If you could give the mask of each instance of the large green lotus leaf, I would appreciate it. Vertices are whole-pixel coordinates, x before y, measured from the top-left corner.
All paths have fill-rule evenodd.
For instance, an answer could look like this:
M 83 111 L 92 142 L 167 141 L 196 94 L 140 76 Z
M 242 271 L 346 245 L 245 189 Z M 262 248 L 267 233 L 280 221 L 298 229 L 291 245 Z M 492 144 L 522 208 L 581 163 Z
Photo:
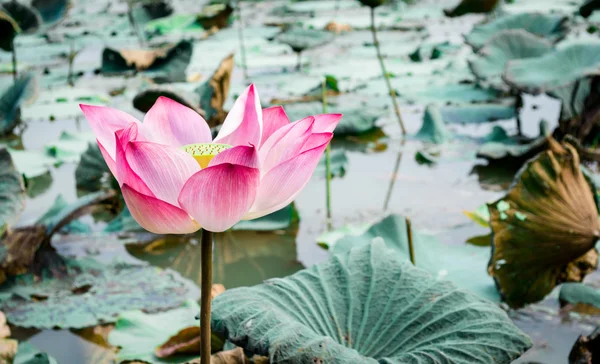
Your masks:
M 282 279 L 273 279 L 254 287 L 227 290 L 213 300 L 211 328 L 249 353 L 268 356 L 271 362 L 308 363 L 431 363 L 437 362 L 465 363 L 509 363 L 531 346 L 531 340 L 512 324 L 504 312 L 492 303 L 457 288 L 450 282 L 433 278 L 426 272 L 413 266 L 380 242 L 375 242 L 332 257 L 327 261 Z
M 81 154 L 83 154 L 91 144 L 95 143 L 96 138 L 93 133 L 71 133 L 63 131 L 57 140 L 46 144 L 45 149 L 47 154 L 55 158 L 60 162 L 74 163 L 79 162 Z
M 570 120 L 580 115 L 584 110 L 585 102 L 591 91 L 591 79 L 585 79 L 580 81 L 557 88 L 550 92 L 549 95 L 556 98 L 561 101 L 561 112 L 560 119 L 561 121 Z
M 240 221 L 231 228 L 234 230 L 242 230 L 265 231 L 285 230 L 294 222 L 299 220 L 299 216 L 293 204 L 291 204 L 277 211 L 257 219 L 252 220 Z
M 456 17 L 466 15 L 466 14 L 489 13 L 493 12 L 496 7 L 502 2 L 499 0 L 463 0 L 455 7 L 451 9 L 444 10 L 445 15 L 449 17 Z
M 94 192 L 104 188 L 118 188 L 118 184 L 112 175 L 103 157 L 97 144 L 93 143 L 94 144 L 89 144 L 88 148 L 81 156 L 75 171 L 75 177 L 77 189 L 84 192 Z
M 124 361 L 142 361 L 153 364 L 168 363 L 184 363 L 200 355 L 185 355 L 162 359 L 154 355 L 155 349 L 181 330 L 191 326 L 198 326 L 198 321 L 194 318 L 200 313 L 200 307 L 194 300 L 186 300 L 181 306 L 165 312 L 153 314 L 148 314 L 138 310 L 130 310 L 120 313 L 114 329 L 109 334 L 108 341 L 111 345 L 120 347 L 116 357 L 116 362 L 120 363 Z
M 365 133 L 374 129 L 376 121 L 386 112 L 383 110 L 365 107 L 361 105 L 352 104 L 348 102 L 341 102 L 340 104 L 328 105 L 329 112 L 334 113 L 342 113 L 343 117 L 335 130 L 335 136 L 352 135 L 357 135 Z M 321 102 L 308 102 L 304 103 L 295 103 L 283 106 L 290 120 L 294 121 L 299 120 L 309 115 L 315 115 L 323 113 L 323 107 Z
M 26 179 L 31 179 L 42 176 L 49 173 L 49 168 L 55 164 L 56 160 L 53 158 L 40 151 L 34 150 L 22 150 L 8 149 L 9 152 L 18 171 L 21 172 Z
M 63 20 L 69 10 L 71 4 L 71 0 L 32 0 L 31 4 L 40 14 L 46 26 L 51 26 L 56 24 Z
M 463 244 L 457 245 L 450 245 L 442 243 L 434 236 L 413 231 L 413 243 L 416 266 L 429 272 L 433 277 L 450 280 L 459 287 L 466 289 L 481 297 L 498 302 L 500 298 L 495 289 L 493 280 L 487 275 L 486 268 L 489 261 L 490 249 Z M 359 236 L 346 236 L 334 242 L 329 240 L 329 248 L 332 254 L 345 253 L 354 247 L 368 245 L 376 238 L 381 238 L 389 248 L 393 249 L 402 259 L 409 259 L 407 228 L 405 218 L 398 215 L 391 215 L 372 225 Z
M 559 300 L 563 306 L 569 304 L 573 305 L 582 304 L 592 306 L 600 310 L 600 289 L 581 283 L 565 283 L 560 286 Z
M 512 60 L 539 57 L 551 51 L 553 46 L 549 41 L 545 40 L 523 30 L 520 29 L 516 30 L 505 30 L 490 39 L 488 43 L 481 49 L 477 53 L 477 58 L 469 62 L 470 69 L 478 80 L 478 81 L 500 90 L 505 90 L 509 87 L 503 82 L 502 77 L 507 63 Z
M 197 21 L 197 14 L 175 14 L 167 17 L 161 18 L 148 22 L 145 26 L 145 31 L 149 33 L 160 35 L 175 34 L 204 32 L 204 28 Z
M 509 163 L 520 164 L 524 162 L 547 148 L 548 142 L 548 137 L 540 137 L 523 144 L 516 143 L 513 139 L 506 139 L 502 141 L 488 141 L 481 145 L 477 151 L 476 157 L 492 161 L 501 161 Z
M 452 138 L 452 133 L 447 128 L 444 122 L 444 120 L 439 107 L 435 104 L 431 104 L 426 107 L 421 128 L 415 137 L 431 143 L 440 144 L 446 142 Z
M 476 50 L 480 49 L 494 37 L 504 30 L 519 29 L 526 31 L 534 35 L 544 38 L 549 41 L 554 42 L 560 39 L 566 34 L 567 28 L 566 24 L 568 17 L 560 14 L 523 13 L 514 15 L 507 15 L 491 22 L 480 25 L 474 27 L 472 31 L 465 37 L 465 41 Z
M 186 70 L 192 56 L 193 48 L 193 43 L 184 39 L 177 44 L 172 44 L 158 49 L 142 50 L 116 50 L 109 48 L 104 49 L 102 57 L 102 65 L 101 70 L 103 74 L 114 75 L 139 71 L 159 83 L 174 82 L 182 82 L 186 80 Z
M 12 52 L 14 44 L 13 41 L 16 36 L 20 31 L 19 27 L 15 20 L 6 12 L 0 8 L 0 49 L 8 52 Z
M 513 101 L 505 103 L 469 104 L 445 106 L 441 107 L 441 113 L 445 123 L 454 124 L 476 124 L 499 120 L 506 120 L 514 118 L 517 116 L 516 109 Z
M 598 265 L 598 254 L 594 247 L 600 235 L 600 224 L 598 218 L 598 206 L 594 193 L 595 189 L 581 171 L 578 153 L 569 145 L 561 146 L 551 138 L 548 149 L 526 164 L 517 176 L 506 196 L 488 205 L 492 232 L 493 253 L 487 270 L 495 280 L 503 299 L 512 307 L 521 307 L 525 304 L 541 300 L 558 284 L 565 282 L 579 282 Z
M 399 95 L 402 98 L 415 103 L 434 103 L 438 104 L 455 103 L 460 104 L 478 102 L 489 102 L 497 99 L 501 95 L 498 91 L 490 89 L 484 89 L 472 84 L 447 84 L 437 86 L 419 87 L 412 89 L 402 89 Z
M 19 77 L 15 82 L 2 92 L 0 99 L 0 136 L 7 135 L 16 127 L 20 120 L 20 108 L 23 103 L 32 101 L 32 99 L 37 95 L 37 83 L 35 77 L 32 73 L 26 73 L 19 76 Z
M 563 87 L 588 77 L 600 74 L 600 43 L 596 42 L 587 44 L 579 43 L 569 45 L 540 57 L 516 60 L 508 62 L 503 78 L 510 86 L 527 93 L 537 93 L 548 92 L 558 88 Z
M 25 34 L 33 33 L 40 27 L 41 21 L 40 14 L 33 8 L 31 8 L 15 0 L 5 2 L 0 5 L 0 10 L 3 10 L 11 16 L 15 21 L 18 25 L 21 31 Z
M 26 194 L 23 179 L 13 163 L 11 156 L 6 149 L 0 149 L 0 237 L 6 227 L 16 221 L 20 213 L 23 209 L 25 205 Z
M 307 49 L 311 49 L 322 45 L 331 41 L 334 37 L 333 33 L 326 31 L 311 29 L 306 29 L 295 27 L 283 33 L 279 34 L 276 38 L 278 41 L 289 45 L 295 52 L 301 52 Z
M 82 328 L 100 323 L 115 322 L 119 313 L 126 310 L 137 309 L 153 312 L 180 306 L 190 294 L 190 283 L 184 280 L 175 272 L 150 266 L 134 265 L 123 263 L 104 265 L 88 258 L 77 260 L 67 260 L 68 274 L 60 278 L 45 277 L 39 281 L 29 274 L 9 278 L 0 289 L 0 306 L 11 324 L 19 326 L 46 329 L 57 327 Z
M 31 344 L 27 342 L 19 343 L 17 352 L 11 364 L 58 364 L 58 361 L 48 354 L 41 351 Z

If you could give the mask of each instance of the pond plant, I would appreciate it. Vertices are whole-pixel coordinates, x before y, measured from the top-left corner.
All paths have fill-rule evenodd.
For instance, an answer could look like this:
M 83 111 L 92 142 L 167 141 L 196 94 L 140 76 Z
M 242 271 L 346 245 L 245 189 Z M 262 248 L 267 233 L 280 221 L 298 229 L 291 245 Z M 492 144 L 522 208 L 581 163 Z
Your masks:
M 202 343 L 201 348 L 202 362 L 210 362 L 210 294 L 212 283 L 212 266 L 213 232 L 223 232 L 241 220 L 255 219 L 285 207 L 295 198 L 308 181 L 333 135 L 333 131 L 341 118 L 341 114 L 324 114 L 308 117 L 291 124 L 280 106 L 262 110 L 256 88 L 252 84 L 239 96 L 214 141 L 206 121 L 195 111 L 165 97 L 160 97 L 146 115 L 143 124 L 125 112 L 109 108 L 87 105 L 80 105 L 95 133 L 102 154 L 111 171 L 119 183 L 126 203 L 134 219 L 147 230 L 159 234 L 188 234 L 202 229 L 201 254 L 202 277 L 200 326 Z

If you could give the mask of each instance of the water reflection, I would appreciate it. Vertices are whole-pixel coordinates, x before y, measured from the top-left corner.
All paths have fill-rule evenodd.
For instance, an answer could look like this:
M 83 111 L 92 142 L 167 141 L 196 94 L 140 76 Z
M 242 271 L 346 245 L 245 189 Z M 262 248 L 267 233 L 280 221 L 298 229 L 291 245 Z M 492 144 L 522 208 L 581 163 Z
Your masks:
M 276 277 L 282 277 L 295 273 L 305 267 L 296 259 L 296 245 L 297 225 L 285 231 L 266 232 L 252 231 L 231 231 L 215 234 L 214 258 L 213 267 L 213 282 L 223 284 L 227 289 L 242 286 L 250 286 L 260 283 L 266 279 Z M 146 261 L 155 266 L 172 269 L 199 285 L 201 284 L 201 275 L 199 235 L 183 237 L 169 236 L 160 238 L 147 244 L 131 244 L 126 246 L 128 252 L 137 258 Z

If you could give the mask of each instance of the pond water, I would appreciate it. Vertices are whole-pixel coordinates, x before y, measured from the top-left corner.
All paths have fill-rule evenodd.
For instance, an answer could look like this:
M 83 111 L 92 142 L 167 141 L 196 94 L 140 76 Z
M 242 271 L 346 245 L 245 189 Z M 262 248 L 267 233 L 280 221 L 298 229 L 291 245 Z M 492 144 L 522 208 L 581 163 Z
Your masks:
M 410 137 L 402 137 L 381 79 L 366 23 L 368 10 L 354 6 L 354 0 L 296 2 L 286 1 L 242 2 L 250 80 L 256 82 L 265 105 L 271 99 L 290 99 L 299 95 L 294 82 L 297 74 L 298 89 L 306 88 L 306 80 L 319 74 L 340 71 L 339 81 L 361 99 L 363 107 L 382 112 L 376 123 L 379 131 L 363 138 L 347 136 L 334 140 L 332 148 L 346 150 L 345 174 L 332 180 L 332 228 L 371 222 L 391 212 L 410 217 L 415 230 L 433 233 L 446 244 L 464 244 L 469 237 L 489 233 L 488 229 L 475 224 L 462 213 L 503 196 L 515 171 L 485 169 L 486 161 L 474 157 L 482 139 L 496 126 L 502 126 L 510 135 L 516 132 L 515 119 L 489 123 L 448 126 L 457 138 L 436 147 L 441 152 L 440 163 L 423 165 L 415 159 L 416 153 L 429 145 L 413 137 L 421 127 L 427 98 L 411 102 L 400 96 L 402 115 Z M 39 150 L 59 138 L 62 132 L 87 133 L 92 132 L 73 100 L 58 104 L 54 99 L 60 97 L 90 97 L 107 100 L 107 104 L 130 112 L 141 119 L 143 114 L 132 107 L 131 99 L 150 82 L 142 76 L 128 77 L 108 77 L 95 74 L 94 70 L 100 68 L 102 48 L 138 47 L 137 41 L 128 24 L 123 2 L 99 1 L 93 4 L 75 3 L 65 21 L 50 32 L 59 40 L 47 46 L 36 36 L 17 37 L 18 54 L 23 65 L 41 73 L 47 68 L 50 74 L 40 74 L 39 100 L 23 108 L 22 115 L 28 121 L 20 139 L 25 150 Z M 327 231 L 325 203 L 325 180 L 317 173 L 294 202 L 300 219 L 285 231 L 233 231 L 217 234 L 215 241 L 214 281 L 228 288 L 255 285 L 268 278 L 285 276 L 328 259 L 328 252 L 316 244 L 317 237 Z M 406 55 L 422 44 L 447 43 L 457 45 L 447 58 L 461 63 L 470 50 L 461 39 L 483 16 L 468 16 L 450 20 L 438 15 L 457 1 L 443 1 L 425 1 L 393 12 L 394 20 L 387 20 L 385 12 L 380 13 L 385 29 L 380 32 L 380 40 L 392 73 L 398 74 L 393 81 L 401 95 L 419 87 L 423 79 L 431 79 L 435 61 L 411 64 L 405 61 Z M 106 224 L 84 217 L 96 233 L 93 237 L 56 236 L 52 244 L 63 254 L 69 256 L 93 255 L 100 260 L 143 261 L 158 267 L 171 268 L 200 286 L 200 251 L 197 238 L 156 237 L 149 234 L 124 234 L 108 237 L 100 233 Z M 555 293 L 543 302 L 522 311 L 510 313 L 517 325 L 534 339 L 534 347 L 517 362 L 564 363 L 576 338 L 593 330 L 596 321 L 559 316 Z M 270 13 L 274 8 L 289 4 L 314 11 L 312 15 L 298 15 L 301 22 L 315 26 L 334 18 L 340 23 L 350 22 L 360 29 L 338 36 L 328 44 L 302 53 L 302 60 L 307 63 L 298 73 L 294 70 L 296 57 L 290 49 L 265 40 L 264 24 L 280 19 Z M 111 363 L 115 354 L 94 340 L 93 330 L 33 330 L 14 327 L 13 336 L 30 342 L 62 363 Z M 200 34 L 169 32 L 159 40 L 175 40 L 192 37 L 195 50 L 186 72 L 188 79 L 206 80 L 225 55 L 239 48 L 234 23 L 231 29 L 222 30 L 220 41 L 202 40 Z M 49 167 L 52 183 L 41 194 L 28 199 L 18 225 L 31 225 L 61 194 L 69 203 L 77 199 L 75 174 L 76 162 Z M 526 96 L 522 114 L 524 135 L 534 137 L 539 134 L 539 121 L 545 120 L 556 127 L 561 105 L 556 100 L 543 96 Z M 66 86 L 66 62 L 58 54 L 68 49 L 70 41 L 82 52 L 75 58 L 74 69 L 81 73 L 72 89 Z M 246 87 L 238 55 L 231 79 L 231 90 L 224 108 L 231 107 L 233 96 Z M 201 8 L 201 1 L 173 1 L 175 11 L 190 13 Z M 343 112 L 350 102 L 341 101 L 329 106 L 329 112 Z M 10 63 L 10 54 L 1 53 L 0 64 Z M 0 75 L 0 83 L 9 83 L 11 75 Z M 350 57 L 357 62 L 337 63 L 342 57 Z M 455 76 L 449 71 L 436 77 L 450 79 Z M 122 94 L 106 98 L 110 92 L 122 88 Z M 410 69 L 410 77 L 401 72 L 406 64 Z M 182 81 L 171 86 L 188 87 Z M 393 24 L 406 29 L 391 30 Z M 288 78 L 273 82 L 282 74 Z

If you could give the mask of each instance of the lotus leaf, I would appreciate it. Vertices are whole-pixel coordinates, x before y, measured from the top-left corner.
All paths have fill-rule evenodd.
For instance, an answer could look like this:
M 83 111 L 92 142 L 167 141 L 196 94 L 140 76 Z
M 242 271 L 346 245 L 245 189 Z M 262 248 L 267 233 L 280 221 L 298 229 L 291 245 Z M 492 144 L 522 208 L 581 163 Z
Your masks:
M 15 364 L 58 364 L 58 361 L 48 354 L 42 352 L 38 349 L 32 345 L 26 342 L 19 343 L 17 352 L 12 363 Z
M 551 43 L 530 33 L 520 30 L 506 30 L 491 38 L 487 44 L 477 52 L 478 57 L 469 63 L 470 68 L 473 73 L 480 82 L 491 85 L 494 89 L 505 90 L 507 87 L 501 78 L 507 64 L 510 60 L 539 57 L 551 51 L 553 47 Z
M 282 279 L 272 279 L 255 287 L 231 289 L 213 299 L 212 318 L 212 330 L 245 349 L 248 353 L 268 356 L 271 362 L 332 363 L 425 363 L 446 361 L 456 363 L 509 363 L 532 345 L 530 339 L 514 326 L 503 311 L 490 302 L 458 289 L 450 282 L 435 279 L 423 270 L 416 268 L 378 241 L 332 257 L 327 261 Z
M 421 128 L 417 134 L 416 137 L 425 141 L 437 144 L 440 144 L 446 142 L 452 138 L 452 133 L 448 131 L 443 118 L 439 106 L 432 104 L 426 107 Z
M 548 150 L 526 164 L 518 175 L 506 196 L 488 205 L 493 236 L 493 253 L 488 269 L 505 301 L 513 308 L 541 300 L 560 282 L 579 282 L 598 265 L 598 254 L 594 247 L 600 235 L 597 202 L 591 186 L 580 168 L 579 156 L 571 145 L 562 146 L 551 139 Z
M 86 151 L 90 144 L 95 143 L 96 138 L 93 133 L 71 133 L 63 131 L 57 140 L 46 144 L 45 149 L 47 154 L 55 158 L 60 162 L 74 163 L 79 162 L 81 154 Z
M 32 0 L 31 5 L 38 10 L 45 24 L 50 25 L 54 25 L 63 20 L 69 10 L 71 6 L 71 0 Z
M 20 120 L 20 108 L 23 103 L 32 101 L 35 97 L 37 93 L 37 83 L 35 77 L 32 73 L 26 73 L 19 76 L 19 78 L 11 85 L 6 89 L 5 89 L 0 97 L 0 137 L 9 134 L 18 124 Z
M 200 23 L 203 28 L 207 30 L 215 28 L 220 29 L 224 28 L 229 25 L 231 20 L 230 18 L 233 13 L 233 8 L 228 4 L 214 4 L 206 6 L 202 9 L 201 13 L 198 14 L 197 19 L 198 23 Z
M 55 164 L 56 160 L 42 152 L 35 150 L 22 150 L 8 149 L 9 152 L 18 171 L 22 173 L 24 177 L 28 180 L 43 176 L 49 173 L 49 168 Z
M 14 45 L 13 41 L 16 36 L 20 31 L 19 27 L 15 20 L 6 12 L 0 8 L 0 35 L 1 33 L 0 42 L 0 49 L 9 52 L 13 51 L 13 47 Z
M 210 79 L 200 86 L 195 91 L 200 97 L 200 107 L 205 113 L 205 118 L 211 126 L 217 125 L 222 123 L 225 119 L 226 113 L 223 108 L 226 101 L 229 95 L 229 91 L 234 64 L 234 56 L 231 54 L 222 60 L 220 64 L 213 74 Z
M 520 165 L 529 159 L 547 148 L 548 144 L 548 137 L 541 137 L 522 144 L 515 143 L 513 139 L 507 139 L 503 141 L 489 141 L 480 146 L 477 152 L 477 157 L 496 162 L 501 161 L 510 164 Z
M 88 145 L 88 149 L 81 155 L 80 160 L 75 171 L 75 176 L 77 188 L 78 190 L 86 192 L 94 192 L 104 188 L 104 189 L 119 186 L 110 171 L 103 157 L 97 144 L 93 143 Z
M 587 0 L 579 9 L 579 14 L 584 17 L 587 18 L 596 10 L 600 10 L 600 1 L 596 0 Z
M 146 32 L 153 34 L 162 35 L 187 32 L 203 32 L 203 28 L 197 21 L 197 14 L 175 14 L 167 17 L 158 19 L 148 22 L 145 26 Z
M 291 204 L 275 212 L 254 220 L 241 221 L 232 227 L 233 230 L 242 230 L 265 231 L 284 230 L 290 227 L 291 225 L 299 220 L 299 216 L 293 204 Z
M 148 76 L 160 83 L 186 81 L 185 71 L 192 57 L 193 46 L 191 42 L 187 41 L 182 41 L 177 44 L 173 44 L 156 49 L 144 50 L 146 49 L 122 50 L 114 50 L 110 48 L 105 48 L 102 57 L 102 73 L 111 75 L 136 71 L 142 71 Z
M 198 97 L 190 93 L 167 86 L 156 86 L 149 88 L 142 91 L 135 96 L 132 102 L 135 108 L 145 113 L 149 111 L 159 97 L 164 96 L 190 108 L 202 115 L 203 113 L 198 106 L 199 102 Z
M 498 0 L 462 0 L 456 7 L 452 9 L 444 10 L 445 15 L 449 17 L 456 17 L 468 14 L 475 13 L 489 13 L 493 11 L 498 5 L 502 1 Z
M 516 109 L 513 101 L 508 102 L 481 104 L 460 104 L 440 107 L 442 117 L 445 123 L 452 124 L 476 124 L 499 120 L 507 120 L 516 117 Z
M 503 78 L 509 85 L 521 91 L 534 94 L 551 91 L 568 85 L 591 76 L 600 75 L 600 42 L 586 44 L 580 43 L 569 45 L 555 51 L 536 58 L 531 58 L 509 61 L 506 68 Z
M 22 327 L 49 328 L 58 327 L 81 328 L 102 323 L 116 322 L 118 313 L 133 309 L 143 309 L 149 313 L 179 306 L 190 295 L 189 282 L 184 281 L 177 273 L 169 270 L 161 270 L 154 267 L 119 263 L 104 265 L 87 258 L 78 260 L 67 260 L 67 275 L 55 278 L 46 276 L 41 280 L 37 280 L 30 274 L 10 278 L 0 289 L 0 304 L 10 323 Z
M 413 242 L 416 266 L 427 271 L 436 278 L 449 280 L 461 288 L 467 289 L 479 296 L 494 301 L 499 301 L 499 297 L 494 287 L 493 280 L 485 274 L 487 264 L 489 260 L 490 249 L 467 245 L 451 245 L 442 243 L 434 236 L 413 231 Z M 344 253 L 357 246 L 370 245 L 374 239 L 383 239 L 386 245 L 393 250 L 401 257 L 407 260 L 409 259 L 407 224 L 404 217 L 397 215 L 391 215 L 371 225 L 365 232 L 358 236 L 349 236 L 341 238 L 334 242 L 329 241 L 329 249 L 334 254 Z
M 162 313 L 149 314 L 138 310 L 128 310 L 120 314 L 114 328 L 108 336 L 108 340 L 111 345 L 120 347 L 116 360 L 119 363 L 126 361 L 142 361 L 153 364 L 168 363 L 183 363 L 199 355 L 190 354 L 161 359 L 155 355 L 155 349 L 166 342 L 183 329 L 199 325 L 195 317 L 201 311 L 199 306 L 194 300 L 185 300 L 181 306 Z M 214 336 L 212 340 L 214 349 L 222 348 L 223 342 Z
M 563 15 L 559 14 L 523 13 L 501 17 L 491 22 L 476 26 L 473 29 L 465 38 L 466 42 L 476 50 L 481 48 L 490 41 L 490 39 L 505 30 L 515 29 L 520 29 L 553 42 L 559 41 L 565 35 L 567 30 L 567 17 Z
M 24 209 L 26 199 L 24 183 L 21 175 L 14 166 L 10 153 L 5 149 L 0 149 L 0 236 L 2 236 L 6 227 L 16 221 L 20 213 Z
M 305 29 L 296 27 L 289 30 L 276 36 L 276 39 L 280 42 L 287 44 L 291 47 L 293 51 L 299 53 L 307 49 L 311 49 L 322 45 L 329 42 L 333 39 L 333 34 L 329 32 L 311 29 Z
M 347 154 L 345 148 L 332 148 L 330 154 L 330 172 L 332 177 L 337 177 L 341 178 L 344 177 L 349 162 Z M 314 175 L 321 176 L 322 179 L 326 178 L 326 158 L 325 153 L 321 158 L 315 170 Z
M 37 225 L 42 225 L 47 226 L 47 231 L 53 230 L 56 225 L 60 223 L 60 219 L 64 218 L 68 213 L 68 211 L 74 211 L 77 207 L 70 206 L 63 196 L 59 194 L 56 198 L 53 204 L 36 222 Z M 90 233 L 91 231 L 90 227 L 84 223 L 78 220 L 74 220 L 60 228 L 60 232 L 68 234 L 73 233 Z M 62 212 L 64 210 L 66 214 Z
M 0 11 L 3 10 L 17 23 L 19 27 L 21 32 L 25 34 L 33 33 L 39 28 L 41 21 L 40 14 L 33 8 L 31 8 L 15 0 L 10 0 L 12 1 L 5 2 L 0 5 Z
M 592 306 L 600 310 L 600 290 L 594 287 L 581 283 L 563 283 L 560 287 L 559 299 L 562 307 L 568 304 L 574 305 L 581 304 Z

